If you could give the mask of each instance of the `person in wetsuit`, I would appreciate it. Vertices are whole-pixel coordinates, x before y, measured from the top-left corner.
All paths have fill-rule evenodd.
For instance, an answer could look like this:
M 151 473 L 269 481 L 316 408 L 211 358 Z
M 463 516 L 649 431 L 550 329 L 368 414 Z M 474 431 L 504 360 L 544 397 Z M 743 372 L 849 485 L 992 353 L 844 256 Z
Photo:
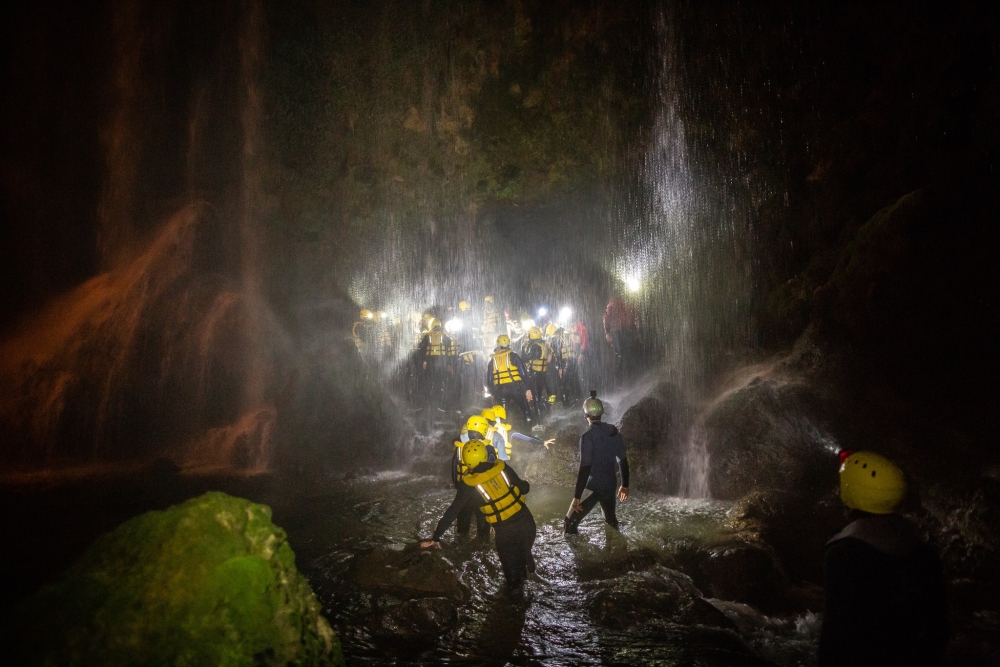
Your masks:
M 484 439 L 484 434 L 489 429 L 488 421 L 480 415 L 473 415 L 468 419 L 459 439 L 454 441 L 455 446 L 451 466 L 451 478 L 456 491 L 461 490 L 464 476 L 470 472 L 468 467 L 463 461 L 461 455 L 462 449 L 465 443 L 471 440 Z M 461 509 L 457 515 L 455 532 L 457 536 L 468 536 L 474 518 L 476 525 L 476 539 L 482 542 L 489 539 L 490 527 L 482 513 L 478 511 L 479 502 L 468 502 Z M 495 448 L 492 452 L 487 447 L 487 460 L 492 463 L 497 459 Z
M 528 574 L 535 573 L 535 564 L 531 551 L 536 535 L 536 524 L 523 499 L 530 489 L 529 483 L 521 479 L 514 470 L 501 461 L 490 462 L 486 443 L 481 440 L 471 440 L 462 447 L 462 461 L 468 468 L 454 500 L 438 523 L 431 539 L 422 541 L 421 548 L 439 547 L 442 536 L 456 519 L 460 511 L 469 503 L 477 503 L 488 524 L 495 530 L 495 544 L 506 582 L 507 594 L 517 600 L 523 593 L 523 584 Z
M 902 471 L 888 459 L 871 452 L 843 452 L 840 472 L 841 500 L 850 511 L 851 523 L 827 542 L 824 555 L 825 610 L 818 654 L 820 667 L 857 667 L 893 665 L 922 666 L 943 665 L 949 635 L 948 620 L 941 563 L 934 551 L 919 538 L 916 526 L 896 512 L 906 496 L 906 482 Z
M 591 397 L 584 402 L 584 411 L 590 427 L 580 439 L 581 462 L 573 500 L 564 521 L 564 533 L 576 535 L 580 521 L 600 502 L 605 522 L 616 529 L 619 524 L 616 513 L 616 500 L 623 502 L 628 498 L 629 469 L 624 439 L 615 426 L 600 422 L 604 411 L 603 404 L 596 396 L 596 391 L 591 391 Z M 621 473 L 621 488 L 617 485 L 616 464 Z

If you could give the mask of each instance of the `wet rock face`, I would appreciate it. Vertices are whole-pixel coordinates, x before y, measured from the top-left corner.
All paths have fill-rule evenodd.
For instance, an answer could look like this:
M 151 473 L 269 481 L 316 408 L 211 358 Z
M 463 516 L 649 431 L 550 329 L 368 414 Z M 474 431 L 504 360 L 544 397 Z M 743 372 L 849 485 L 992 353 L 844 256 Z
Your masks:
M 670 426 L 670 416 L 664 403 L 654 396 L 647 396 L 626 411 L 621 420 L 619 428 L 629 447 L 642 451 L 654 450 L 666 440 Z
M 408 641 L 421 641 L 435 639 L 442 630 L 455 625 L 458 620 L 458 612 L 455 602 L 447 598 L 423 598 L 384 606 L 375 611 L 368 622 L 367 627 L 372 636 L 385 640 Z
M 150 512 L 131 520 L 96 541 L 60 580 L 38 592 L 15 611 L 0 640 L 14 651 L 12 664 L 130 664 L 343 665 L 339 642 L 326 620 L 308 583 L 297 570 L 284 531 L 270 522 L 270 508 L 214 491 L 162 512 Z
M 660 565 L 656 565 L 645 571 L 632 572 L 617 578 L 594 581 L 588 584 L 587 606 L 592 620 L 602 626 L 623 629 L 653 618 L 683 621 L 691 609 L 694 600 L 702 595 L 688 576 Z
M 735 500 L 755 490 L 768 489 L 792 490 L 807 497 L 821 496 L 836 485 L 837 443 L 827 429 L 827 410 L 821 398 L 806 385 L 772 378 L 759 377 L 719 401 L 708 413 L 705 420 L 710 461 L 709 484 L 712 497 L 725 500 Z
M 812 500 L 792 491 L 772 490 L 752 492 L 736 502 L 729 512 L 728 527 L 735 531 L 750 534 L 772 547 L 790 577 L 821 583 L 823 550 L 826 541 L 846 523 L 843 507 L 834 491 L 820 500 Z
M 684 569 L 710 597 L 739 601 L 760 606 L 774 607 L 782 597 L 787 584 L 787 578 L 773 552 L 767 545 L 734 538 L 718 543 L 680 552 L 677 557 Z
M 357 557 L 353 572 L 354 581 L 360 588 L 393 595 L 402 598 L 412 598 L 439 597 L 461 602 L 468 597 L 468 589 L 460 580 L 455 566 L 437 550 L 422 550 L 416 545 L 392 545 L 388 547 L 380 547 Z

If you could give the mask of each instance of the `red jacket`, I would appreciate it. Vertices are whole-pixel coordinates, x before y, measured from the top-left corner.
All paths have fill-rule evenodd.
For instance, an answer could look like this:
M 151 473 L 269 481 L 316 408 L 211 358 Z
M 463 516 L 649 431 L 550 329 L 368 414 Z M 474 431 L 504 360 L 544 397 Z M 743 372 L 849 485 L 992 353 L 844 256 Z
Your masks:
M 589 346 L 589 331 L 586 323 L 582 320 L 580 320 L 575 323 L 574 327 L 576 332 L 579 336 L 581 341 L 580 346 L 580 351 L 586 351 Z
M 637 311 L 631 303 L 625 301 L 619 296 L 615 296 L 608 303 L 603 319 L 603 325 L 606 334 L 611 334 L 619 331 L 624 328 L 629 327 L 638 328 L 639 324 Z

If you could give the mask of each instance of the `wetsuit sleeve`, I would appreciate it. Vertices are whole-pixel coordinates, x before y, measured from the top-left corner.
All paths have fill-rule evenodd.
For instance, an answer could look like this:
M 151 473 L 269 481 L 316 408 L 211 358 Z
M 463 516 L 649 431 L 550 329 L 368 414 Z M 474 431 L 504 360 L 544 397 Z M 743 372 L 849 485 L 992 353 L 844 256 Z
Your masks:
M 587 483 L 589 479 L 591 470 L 591 465 L 581 466 L 578 475 L 575 488 L 574 498 L 580 499 Z
M 622 482 L 622 486 L 629 487 L 629 465 L 627 457 L 627 451 L 622 434 L 618 432 L 615 437 L 616 458 L 618 459 Z
M 517 369 L 522 379 L 525 379 L 527 375 L 524 364 L 519 355 L 513 352 L 512 351 L 510 358 L 512 363 Z
M 426 352 L 430 342 L 429 336 L 423 335 L 418 350 L 421 357 L 426 356 Z
M 459 513 L 468 501 L 472 492 L 472 488 L 463 483 L 459 488 L 454 499 L 438 523 L 432 538 L 435 541 L 439 541 L 443 535 L 456 519 Z
M 530 490 L 530 483 L 524 480 L 509 466 L 506 464 L 504 469 L 507 475 L 510 484 L 517 487 L 522 495 L 528 494 Z
M 511 438 L 537 445 L 544 445 L 544 441 L 538 439 L 531 436 L 526 435 L 516 432 L 511 432 Z
M 487 364 L 485 373 L 484 378 L 484 387 L 492 388 L 492 381 L 494 360 L 490 359 Z

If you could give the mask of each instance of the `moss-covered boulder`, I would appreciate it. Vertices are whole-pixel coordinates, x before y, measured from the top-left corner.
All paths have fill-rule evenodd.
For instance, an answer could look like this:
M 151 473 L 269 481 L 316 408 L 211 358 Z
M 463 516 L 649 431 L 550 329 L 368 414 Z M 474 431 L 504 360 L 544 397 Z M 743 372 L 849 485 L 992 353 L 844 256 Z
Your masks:
M 96 541 L 59 581 L 44 588 L 17 608 L 3 627 L 4 654 L 16 664 L 79 665 L 342 665 L 341 647 L 309 585 L 294 565 L 294 556 L 283 530 L 272 523 L 270 508 L 214 491 L 164 511 L 150 512 L 129 521 Z

